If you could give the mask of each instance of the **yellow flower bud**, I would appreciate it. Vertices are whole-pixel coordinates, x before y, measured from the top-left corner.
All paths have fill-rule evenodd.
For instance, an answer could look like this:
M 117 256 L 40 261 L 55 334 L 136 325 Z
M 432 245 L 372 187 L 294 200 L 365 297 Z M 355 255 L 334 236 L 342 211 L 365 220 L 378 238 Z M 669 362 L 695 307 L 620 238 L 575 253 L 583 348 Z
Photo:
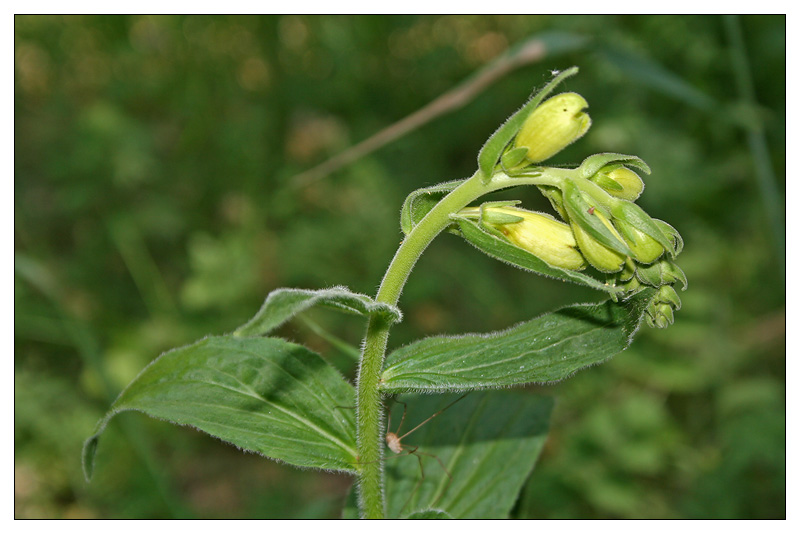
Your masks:
M 620 219 L 616 219 L 614 223 L 619 231 L 623 236 L 626 243 L 634 255 L 634 259 L 639 262 L 645 264 L 650 264 L 660 257 L 664 251 L 663 246 L 650 236 L 641 231 L 637 228 Z
M 528 148 L 526 159 L 529 163 L 534 163 L 548 159 L 584 135 L 591 125 L 591 119 L 584 111 L 589 105 L 583 97 L 575 93 L 562 93 L 549 99 L 537 107 L 528 117 L 516 137 L 515 146 Z
M 582 254 L 591 265 L 600 271 L 610 273 L 620 271 L 625 263 L 626 256 L 611 249 L 600 243 L 579 225 L 573 222 L 571 226 L 575 239 Z
M 571 270 L 579 270 L 585 267 L 586 263 L 583 257 L 577 249 L 577 244 L 569 226 L 544 213 L 532 212 L 514 207 L 486 207 L 484 210 L 483 223 L 502 233 L 512 244 L 529 252 L 554 267 Z M 508 223 L 502 222 L 492 222 L 493 218 L 500 221 L 509 216 L 518 217 L 523 220 Z
M 637 173 L 626 167 L 622 166 L 618 166 L 608 171 L 600 170 L 590 179 L 596 183 L 610 194 L 618 198 L 630 201 L 634 201 L 642 194 L 644 187 L 644 183 Z
M 607 177 L 622 186 L 623 192 L 613 192 L 612 195 L 625 200 L 634 201 L 640 196 L 644 188 L 644 183 L 638 174 L 632 170 L 626 167 L 620 167 L 606 174 Z

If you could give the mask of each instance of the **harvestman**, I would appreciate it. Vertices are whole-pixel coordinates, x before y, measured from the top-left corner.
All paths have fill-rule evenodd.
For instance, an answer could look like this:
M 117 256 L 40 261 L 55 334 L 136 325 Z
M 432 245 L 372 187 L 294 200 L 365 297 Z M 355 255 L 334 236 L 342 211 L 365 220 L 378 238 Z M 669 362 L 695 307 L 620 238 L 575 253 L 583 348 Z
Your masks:
M 419 446 L 404 446 L 401 440 L 408 436 L 467 396 L 468 393 L 463 395 L 426 419 L 406 433 L 399 435 L 401 429 L 406 415 L 407 407 L 406 403 L 399 401 L 394 401 L 403 405 L 403 413 L 396 432 L 392 432 L 389 430 L 391 426 L 391 412 L 390 410 L 387 425 L 387 432 L 385 438 L 388 448 L 396 454 L 393 458 L 405 455 L 413 455 L 417 457 L 419 464 L 421 476 L 409 498 L 404 505 L 401 511 L 405 509 L 413 497 L 419 489 L 425 477 L 422 459 L 422 455 L 431 457 L 435 459 L 443 469 L 449 480 L 447 487 L 442 492 L 432 504 L 434 506 L 447 490 L 452 482 L 452 476 L 443 463 L 440 458 L 432 454 L 418 451 Z

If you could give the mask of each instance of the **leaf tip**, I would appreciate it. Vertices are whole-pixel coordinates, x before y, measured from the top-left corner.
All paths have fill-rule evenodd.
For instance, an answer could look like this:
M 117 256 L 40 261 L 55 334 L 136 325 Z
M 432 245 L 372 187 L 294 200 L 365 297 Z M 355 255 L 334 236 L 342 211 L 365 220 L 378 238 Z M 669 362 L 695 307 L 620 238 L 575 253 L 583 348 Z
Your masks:
M 85 478 L 87 482 L 90 482 L 92 478 L 94 470 L 94 461 L 99 439 L 97 435 L 94 435 L 87 440 L 84 444 L 82 452 L 82 467 Z

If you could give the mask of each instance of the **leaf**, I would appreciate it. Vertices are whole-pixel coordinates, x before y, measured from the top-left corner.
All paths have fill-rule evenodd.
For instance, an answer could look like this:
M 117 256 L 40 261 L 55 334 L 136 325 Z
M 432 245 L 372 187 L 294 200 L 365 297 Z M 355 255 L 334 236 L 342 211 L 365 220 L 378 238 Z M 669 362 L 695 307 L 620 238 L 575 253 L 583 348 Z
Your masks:
M 508 143 L 512 141 L 528 116 L 555 88 L 559 84 L 565 79 L 577 73 L 578 67 L 572 67 L 559 73 L 521 108 L 507 119 L 489 138 L 483 146 L 478 157 L 479 168 L 485 180 L 489 179 L 493 174 L 496 165 Z
M 428 509 L 426 510 L 418 511 L 405 518 L 407 519 L 453 519 L 453 517 L 441 510 Z
M 501 238 L 486 231 L 472 220 L 464 217 L 452 217 L 458 224 L 464 238 L 471 244 L 486 254 L 516 267 L 542 275 L 586 286 L 606 292 L 611 292 L 615 289 L 581 272 L 563 269 L 548 264 L 528 251 L 516 246 Z
M 437 511 L 440 518 L 449 515 L 454 518 L 504 518 L 508 516 L 524 483 L 529 476 L 545 441 L 553 402 L 550 398 L 534 396 L 518 392 L 495 391 L 471 394 L 422 426 L 403 440 L 407 451 L 418 447 L 416 458 L 406 455 L 395 457 L 389 452 L 386 459 L 386 479 L 387 513 L 390 518 L 429 516 Z M 411 429 L 452 402 L 456 396 L 420 396 L 403 397 L 408 409 L 402 428 Z M 400 421 L 403 411 L 402 405 L 394 405 L 392 421 Z M 438 461 L 443 464 L 452 477 L 451 481 Z M 424 480 L 420 470 L 420 460 L 424 470 Z
M 348 472 L 355 472 L 355 412 L 350 407 L 355 405 L 355 389 L 317 354 L 301 346 L 276 338 L 238 338 L 223 336 L 206 338 L 192 345 L 166 352 L 149 365 L 121 394 L 98 425 L 95 434 L 84 444 L 83 463 L 87 479 L 91 477 L 98 440 L 110 420 L 118 413 L 132 410 L 182 425 L 190 425 L 243 449 L 297 466 Z
M 402 318 L 402 314 L 397 307 L 375 301 L 369 296 L 353 292 L 342 286 L 337 286 L 326 289 L 311 290 L 288 288 L 281 288 L 270 292 L 258 313 L 247 323 L 236 330 L 233 335 L 239 337 L 254 337 L 266 335 L 276 328 L 300 313 L 316 305 L 320 305 L 336 309 L 343 312 L 367 316 L 374 314 L 382 315 L 391 322 L 399 322 Z
M 466 181 L 463 179 L 442 183 L 432 186 L 415 190 L 407 196 L 401 209 L 401 228 L 404 234 L 408 235 L 412 230 L 437 203 L 447 194 Z
M 586 304 L 569 306 L 520 324 L 506 331 L 458 336 L 442 336 L 426 338 L 397 349 L 388 356 L 381 380 L 381 390 L 388 394 L 411 391 L 426 392 L 460 391 L 559 381 L 588 366 L 598 364 L 628 347 L 639 325 L 645 309 L 655 295 L 655 290 L 649 288 L 616 303 L 609 300 L 599 304 Z

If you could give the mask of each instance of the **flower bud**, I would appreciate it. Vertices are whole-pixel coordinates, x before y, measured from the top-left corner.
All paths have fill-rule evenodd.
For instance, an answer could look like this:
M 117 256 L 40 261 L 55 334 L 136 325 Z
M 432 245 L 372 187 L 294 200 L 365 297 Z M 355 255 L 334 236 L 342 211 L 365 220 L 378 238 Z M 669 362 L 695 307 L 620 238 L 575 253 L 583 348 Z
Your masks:
M 582 254 L 591 265 L 600 271 L 610 273 L 620 271 L 625 263 L 626 256 L 611 249 L 600 243 L 578 224 L 573 221 L 571 225 L 575 239 Z
M 682 270 L 671 260 L 667 258 L 664 258 L 649 265 L 638 265 L 636 272 L 636 277 L 643 283 L 657 288 L 666 284 L 670 285 L 680 281 L 682 288 L 684 291 L 688 285 L 686 276 Z
M 651 237 L 638 229 L 622 220 L 615 220 L 614 224 L 633 253 L 636 261 L 645 264 L 650 264 L 660 257 L 664 251 L 664 247 Z
M 674 313 L 672 308 L 669 304 L 663 303 L 652 303 L 648 308 L 646 313 L 649 326 L 663 329 L 674 323 Z
M 529 252 L 554 267 L 571 270 L 582 270 L 586 265 L 584 258 L 577 249 L 577 244 L 569 226 L 544 213 L 532 212 L 512 207 L 484 207 L 482 218 L 483 224 L 499 232 L 512 244 Z
M 644 187 L 644 183 L 637 173 L 623 166 L 618 164 L 609 166 L 611 170 L 602 169 L 590 178 L 594 182 L 615 197 L 630 201 L 634 201 L 642 194 Z
M 682 304 L 680 299 L 677 293 L 674 288 L 670 285 L 665 285 L 658 289 L 658 293 L 656 298 L 660 303 L 669 304 L 675 311 L 680 310 Z
M 529 115 L 518 133 L 514 145 L 518 147 L 527 147 L 528 151 L 525 159 L 530 163 L 534 163 L 545 160 L 559 152 L 564 148 L 584 135 L 591 125 L 591 119 L 584 111 L 589 105 L 583 97 L 575 93 L 562 93 L 551 98 L 540 105 Z

